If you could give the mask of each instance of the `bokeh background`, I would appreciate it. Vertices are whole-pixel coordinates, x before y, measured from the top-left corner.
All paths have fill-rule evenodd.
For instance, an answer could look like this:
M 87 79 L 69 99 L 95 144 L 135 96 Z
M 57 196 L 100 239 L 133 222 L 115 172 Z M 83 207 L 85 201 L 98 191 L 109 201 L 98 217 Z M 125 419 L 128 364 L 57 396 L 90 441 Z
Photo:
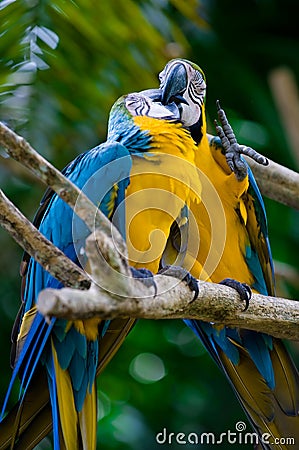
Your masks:
M 296 0 L 244 0 L 240 3 L 230 0 L 109 0 L 55 0 L 2 0 L 0 6 L 0 119 L 27 138 L 34 147 L 60 169 L 78 154 L 105 140 L 108 114 L 113 103 L 121 94 L 158 86 L 157 75 L 168 60 L 174 57 L 188 58 L 200 65 L 206 73 L 208 86 L 207 103 L 209 131 L 213 133 L 213 120 L 216 115 L 215 101 L 219 98 L 229 117 L 239 141 L 250 145 L 275 161 L 295 170 L 299 163 L 299 103 L 297 90 L 299 75 L 299 35 Z M 98 446 L 103 449 L 130 450 L 165 448 L 183 448 L 178 444 L 159 446 L 154 437 L 165 428 L 170 432 L 212 432 L 216 434 L 235 429 L 236 421 L 245 421 L 249 431 L 249 425 L 227 382 L 190 331 L 179 321 L 140 321 L 98 382 L 99 402 Z M 298 212 L 266 199 L 270 236 L 276 266 L 278 294 L 299 299 L 299 229 Z M 5 231 L 0 228 L 0 366 L 0 403 L 4 397 L 11 373 L 9 365 L 10 331 L 20 300 L 19 262 L 23 252 Z M 0 186 L 28 218 L 32 219 L 44 189 L 40 183 L 2 151 L 0 155 Z M 51 441 L 50 437 L 40 444 L 39 449 L 51 449 Z M 299 366 L 299 350 L 292 344 L 293 356 Z M 227 444 L 221 444 L 218 448 L 232 448 Z

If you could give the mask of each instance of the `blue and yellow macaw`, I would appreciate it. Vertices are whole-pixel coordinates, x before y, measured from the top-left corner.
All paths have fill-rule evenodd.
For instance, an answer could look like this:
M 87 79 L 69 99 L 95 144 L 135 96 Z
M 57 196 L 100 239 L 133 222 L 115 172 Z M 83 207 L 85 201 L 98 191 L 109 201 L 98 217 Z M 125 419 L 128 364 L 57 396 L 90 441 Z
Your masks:
M 275 295 L 273 266 L 268 234 L 266 214 L 263 201 L 251 170 L 240 154 L 248 149 L 236 144 L 228 124 L 224 123 L 223 129 L 218 124 L 217 129 L 221 138 L 208 135 L 205 114 L 206 78 L 200 67 L 189 61 L 182 59 L 176 59 L 169 62 L 160 74 L 162 97 L 162 103 L 166 104 L 180 97 L 184 97 L 185 103 L 181 101 L 179 106 L 182 123 L 189 129 L 197 145 L 195 159 L 196 165 L 201 172 L 202 186 L 201 204 L 191 203 L 191 209 L 200 239 L 200 247 L 195 253 L 192 249 L 192 232 L 189 230 L 189 245 L 185 260 L 185 265 L 194 277 L 218 283 L 227 276 L 250 286 L 252 291 L 271 296 Z M 293 437 L 299 443 L 299 378 L 297 370 L 287 350 L 281 341 L 266 334 L 242 329 L 231 328 L 195 320 L 185 320 L 187 324 L 203 342 L 204 346 L 227 377 L 251 424 L 258 434 L 261 448 L 282 449 L 288 448 L 283 440 L 279 445 L 278 438 Z M 262 437 L 263 433 L 268 433 L 265 438 L 263 443 Z M 218 113 L 223 116 L 223 110 Z M 260 162 L 265 163 L 261 157 Z
M 201 187 L 194 161 L 196 147 L 189 131 L 184 128 L 179 120 L 179 109 L 174 101 L 165 107 L 158 100 L 159 91 L 149 90 L 142 93 L 129 94 L 119 99 L 112 108 L 109 119 L 107 142 L 81 154 L 63 170 L 64 175 L 80 188 L 116 226 L 128 244 L 128 253 L 133 275 L 141 279 L 159 270 L 161 257 L 174 220 L 192 203 L 198 203 Z M 96 449 L 96 377 L 116 351 L 133 325 L 135 320 L 124 320 L 102 321 L 97 317 L 86 320 L 70 321 L 52 318 L 49 324 L 37 310 L 36 304 L 39 291 L 49 287 L 59 289 L 63 286 L 32 258 L 26 255 L 23 262 L 24 287 L 22 308 L 14 327 L 13 374 L 2 413 L 3 417 L 11 388 L 18 375 L 21 382 L 20 399 L 18 405 L 0 424 L 0 448 L 33 448 L 53 428 L 54 448 L 81 449 Z M 78 265 L 85 266 L 84 247 L 89 231 L 82 221 L 75 216 L 71 208 L 52 191 L 47 190 L 35 219 L 35 224 L 41 232 Z

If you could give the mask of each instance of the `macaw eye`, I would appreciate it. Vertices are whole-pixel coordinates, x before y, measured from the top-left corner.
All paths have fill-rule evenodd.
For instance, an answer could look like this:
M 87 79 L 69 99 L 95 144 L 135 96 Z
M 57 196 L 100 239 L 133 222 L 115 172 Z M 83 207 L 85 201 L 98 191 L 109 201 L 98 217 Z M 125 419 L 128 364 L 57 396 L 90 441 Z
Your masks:
M 202 83 L 203 79 L 203 78 L 202 74 L 198 71 L 196 70 L 194 73 L 193 79 L 192 81 L 197 84 L 198 84 Z

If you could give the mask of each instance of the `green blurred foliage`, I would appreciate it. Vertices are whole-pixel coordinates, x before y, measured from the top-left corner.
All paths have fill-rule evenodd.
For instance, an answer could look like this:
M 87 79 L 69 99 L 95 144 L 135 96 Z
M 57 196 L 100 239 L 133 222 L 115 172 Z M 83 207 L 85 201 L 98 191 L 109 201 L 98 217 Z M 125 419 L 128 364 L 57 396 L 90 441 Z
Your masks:
M 0 119 L 27 138 L 36 149 L 60 168 L 81 152 L 105 140 L 108 113 L 116 98 L 125 93 L 157 86 L 157 75 L 169 59 L 179 56 L 188 58 L 201 65 L 207 75 L 208 87 L 207 108 L 210 127 L 215 115 L 215 101 L 219 98 L 229 117 L 240 142 L 249 144 L 276 161 L 296 170 L 295 158 L 275 104 L 268 80 L 272 70 L 286 65 L 299 80 L 299 40 L 296 14 L 291 14 L 296 0 L 246 0 L 240 5 L 231 0 L 123 0 L 107 1 L 81 0 L 71 1 L 5 0 L 0 2 Z M 161 448 L 155 441 L 155 435 L 165 427 L 170 432 L 222 432 L 230 429 L 234 431 L 236 422 L 245 418 L 226 381 L 189 330 L 179 321 L 140 321 L 98 382 L 99 396 L 99 448 L 132 450 Z M 4 231 L 0 230 L 1 256 L 0 260 L 1 360 L 0 400 L 4 396 L 10 377 L 9 359 L 11 326 L 19 305 L 20 279 L 18 273 L 22 251 Z M 266 199 L 270 234 L 274 257 L 298 270 L 299 233 L 297 212 Z M 16 163 L 0 155 L 0 171 L 1 187 L 28 217 L 32 218 L 44 188 Z M 280 293 L 298 298 L 298 287 L 280 279 Z M 39 448 L 51 448 L 47 439 Z M 231 447 L 222 443 L 221 448 Z M 181 448 L 179 444 L 170 447 Z

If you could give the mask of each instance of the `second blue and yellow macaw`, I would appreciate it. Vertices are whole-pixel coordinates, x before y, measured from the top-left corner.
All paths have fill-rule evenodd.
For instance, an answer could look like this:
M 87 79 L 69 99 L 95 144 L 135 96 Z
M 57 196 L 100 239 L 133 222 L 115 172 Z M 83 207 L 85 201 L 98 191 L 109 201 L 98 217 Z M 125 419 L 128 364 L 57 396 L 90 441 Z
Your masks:
M 201 205 L 191 203 L 191 209 L 200 238 L 200 249 L 194 252 L 190 242 L 185 261 L 186 266 L 194 277 L 218 283 L 223 279 L 230 277 L 247 284 L 256 292 L 271 296 L 275 295 L 272 257 L 268 237 L 267 220 L 263 201 L 251 171 L 241 154 L 247 150 L 242 146 L 236 146 L 227 122 L 223 127 L 217 127 L 222 140 L 207 134 L 205 111 L 206 85 L 206 78 L 199 66 L 187 60 L 176 59 L 169 62 L 160 74 L 162 102 L 166 104 L 179 96 L 184 98 L 185 102 L 180 104 L 182 122 L 191 133 L 197 144 L 195 162 L 201 174 L 202 184 Z M 278 449 L 295 448 L 292 444 L 289 448 L 283 438 L 294 437 L 297 446 L 299 442 L 299 378 L 297 370 L 287 350 L 281 341 L 266 334 L 243 329 L 231 328 L 195 320 L 185 320 L 186 324 L 195 332 L 229 381 L 251 424 L 258 434 L 260 446 L 265 449 Z
M 182 209 L 190 207 L 190 201 L 198 203 L 201 187 L 194 161 L 196 146 L 189 132 L 179 123 L 179 112 L 175 103 L 165 106 L 158 102 L 155 91 L 125 95 L 115 103 L 110 113 L 107 142 L 80 155 L 64 169 L 63 173 L 87 195 L 118 228 L 128 245 L 129 262 L 135 269 L 132 274 L 142 279 L 144 272 L 140 268 L 156 273 L 174 220 L 180 215 Z M 40 290 L 51 287 L 58 289 L 63 286 L 32 258 L 25 257 L 23 271 L 24 276 L 23 305 L 15 326 L 15 342 L 13 358 L 14 369 L 8 395 L 17 376 L 21 379 L 20 401 L 13 413 L 8 415 L 0 425 L 0 449 L 14 445 L 18 448 L 32 449 L 50 430 L 53 423 L 54 449 L 96 449 L 96 376 L 109 360 L 133 325 L 134 320 L 101 321 L 98 317 L 86 320 L 67 321 L 53 318 L 49 324 L 37 310 L 36 303 Z M 77 264 L 84 265 L 84 244 L 89 232 L 86 226 L 74 214 L 71 208 L 52 191 L 48 190 L 43 198 L 41 207 L 36 216 L 35 224 L 41 232 Z M 49 406 L 50 393 L 51 415 Z

